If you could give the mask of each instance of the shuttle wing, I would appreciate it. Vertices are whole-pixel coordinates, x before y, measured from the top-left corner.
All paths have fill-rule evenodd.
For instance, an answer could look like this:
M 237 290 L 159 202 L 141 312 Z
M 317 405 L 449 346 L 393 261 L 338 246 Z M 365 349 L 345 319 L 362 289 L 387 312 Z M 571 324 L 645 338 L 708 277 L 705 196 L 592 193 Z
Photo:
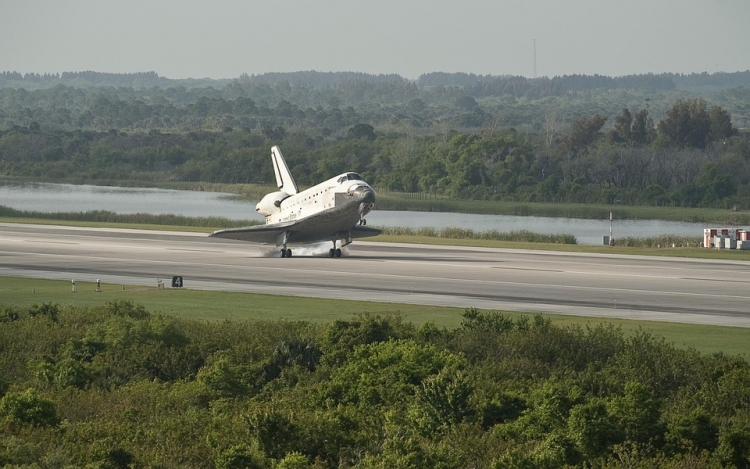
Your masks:
M 303 219 L 301 220 L 264 225 L 260 225 L 214 231 L 210 236 L 214 237 L 268 244 L 275 244 L 278 237 L 286 231 L 288 235 L 288 242 L 293 243 L 305 243 L 329 241 L 336 239 L 372 237 L 381 234 L 380 229 L 357 225 L 346 231 L 333 232 L 319 225 L 317 220 L 311 219 Z
M 295 221 L 264 225 L 258 225 L 214 231 L 210 236 L 214 237 L 260 243 L 275 243 L 278 236 L 285 231 L 290 231 L 297 222 Z

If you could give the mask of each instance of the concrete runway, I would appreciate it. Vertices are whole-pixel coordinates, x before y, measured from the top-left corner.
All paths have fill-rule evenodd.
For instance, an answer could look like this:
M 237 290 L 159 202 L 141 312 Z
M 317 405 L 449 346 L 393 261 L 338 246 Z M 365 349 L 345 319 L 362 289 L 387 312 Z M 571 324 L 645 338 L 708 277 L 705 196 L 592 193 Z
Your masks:
M 344 258 L 328 259 L 329 243 L 317 249 L 327 257 L 302 257 L 299 248 L 292 259 L 278 258 L 274 247 L 212 238 L 204 234 L 12 224 L 0 224 L 0 276 L 59 279 L 134 285 L 155 285 L 159 277 L 168 285 L 172 275 L 183 275 L 186 288 L 253 292 L 289 295 L 549 313 L 750 327 L 750 262 L 628 256 L 357 242 L 346 248 Z

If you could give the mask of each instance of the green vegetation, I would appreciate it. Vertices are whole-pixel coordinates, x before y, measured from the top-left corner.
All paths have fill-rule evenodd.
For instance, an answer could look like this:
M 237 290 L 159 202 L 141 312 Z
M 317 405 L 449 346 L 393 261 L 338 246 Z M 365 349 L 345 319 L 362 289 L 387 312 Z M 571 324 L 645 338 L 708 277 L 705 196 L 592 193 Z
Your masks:
M 268 77 L 250 77 L 213 84 L 217 87 L 183 86 L 151 75 L 118 77 L 131 86 L 70 86 L 63 83 L 111 83 L 115 77 L 93 75 L 20 78 L 12 72 L 0 78 L 0 175 L 13 178 L 103 183 L 122 180 L 129 184 L 202 183 L 272 184 L 274 178 L 268 160 L 268 147 L 279 143 L 299 184 L 311 185 L 344 171 L 355 170 L 382 192 L 416 192 L 455 199 L 519 202 L 692 207 L 750 210 L 750 134 L 737 131 L 750 121 L 746 106 L 750 81 L 748 73 L 704 77 L 640 76 L 625 80 L 602 77 L 564 77 L 535 80 L 494 77 L 431 76 L 414 83 L 395 76 L 374 77 L 355 74 L 304 74 Z M 714 83 L 712 92 L 687 91 L 687 83 Z M 26 84 L 39 89 L 14 88 Z M 158 83 L 152 87 L 142 87 L 145 82 Z
M 407 227 L 382 227 L 382 234 L 388 236 L 411 236 L 460 240 L 483 240 L 512 242 L 537 243 L 569 244 L 573 245 L 577 244 L 576 238 L 570 234 L 549 235 L 536 233 L 526 230 L 519 230 L 508 232 L 499 232 L 496 230 L 492 230 L 481 232 L 476 232 L 470 229 L 451 227 L 439 230 L 432 228 L 426 228 L 414 229 Z
M 678 349 L 644 330 L 627 335 L 610 325 L 555 325 L 548 318 L 465 310 L 457 327 L 448 329 L 429 322 L 417 325 L 393 315 L 360 315 L 323 322 L 242 320 L 202 321 L 155 314 L 131 302 L 119 300 L 94 307 L 60 306 L 53 302 L 29 307 L 0 305 L 0 463 L 11 466 L 73 467 L 304 467 L 411 468 L 458 467 L 747 467 L 750 450 L 750 366 L 744 359 L 723 354 L 706 355 L 690 349 Z
M 696 236 L 692 237 L 665 235 L 647 238 L 629 237 L 615 239 L 615 246 L 634 247 L 662 248 L 667 247 L 698 247 L 703 240 L 702 237 Z

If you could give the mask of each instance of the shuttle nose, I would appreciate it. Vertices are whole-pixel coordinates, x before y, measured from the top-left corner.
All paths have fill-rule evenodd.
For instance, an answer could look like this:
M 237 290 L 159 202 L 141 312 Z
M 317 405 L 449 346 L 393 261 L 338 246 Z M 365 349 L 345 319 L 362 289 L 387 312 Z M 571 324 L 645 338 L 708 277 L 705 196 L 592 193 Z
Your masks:
M 375 203 L 375 194 L 373 190 L 368 186 L 358 186 L 352 193 L 361 203 L 370 204 Z

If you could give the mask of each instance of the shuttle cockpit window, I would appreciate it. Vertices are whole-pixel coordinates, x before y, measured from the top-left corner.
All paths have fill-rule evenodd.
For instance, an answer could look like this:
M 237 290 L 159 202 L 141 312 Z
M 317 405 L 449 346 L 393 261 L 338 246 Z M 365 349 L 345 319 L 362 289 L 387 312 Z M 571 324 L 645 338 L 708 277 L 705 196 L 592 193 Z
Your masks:
M 347 173 L 347 174 L 340 177 L 336 180 L 340 183 L 342 183 L 348 180 L 350 181 L 355 180 L 361 181 L 363 180 L 361 176 L 359 174 L 355 173 Z

